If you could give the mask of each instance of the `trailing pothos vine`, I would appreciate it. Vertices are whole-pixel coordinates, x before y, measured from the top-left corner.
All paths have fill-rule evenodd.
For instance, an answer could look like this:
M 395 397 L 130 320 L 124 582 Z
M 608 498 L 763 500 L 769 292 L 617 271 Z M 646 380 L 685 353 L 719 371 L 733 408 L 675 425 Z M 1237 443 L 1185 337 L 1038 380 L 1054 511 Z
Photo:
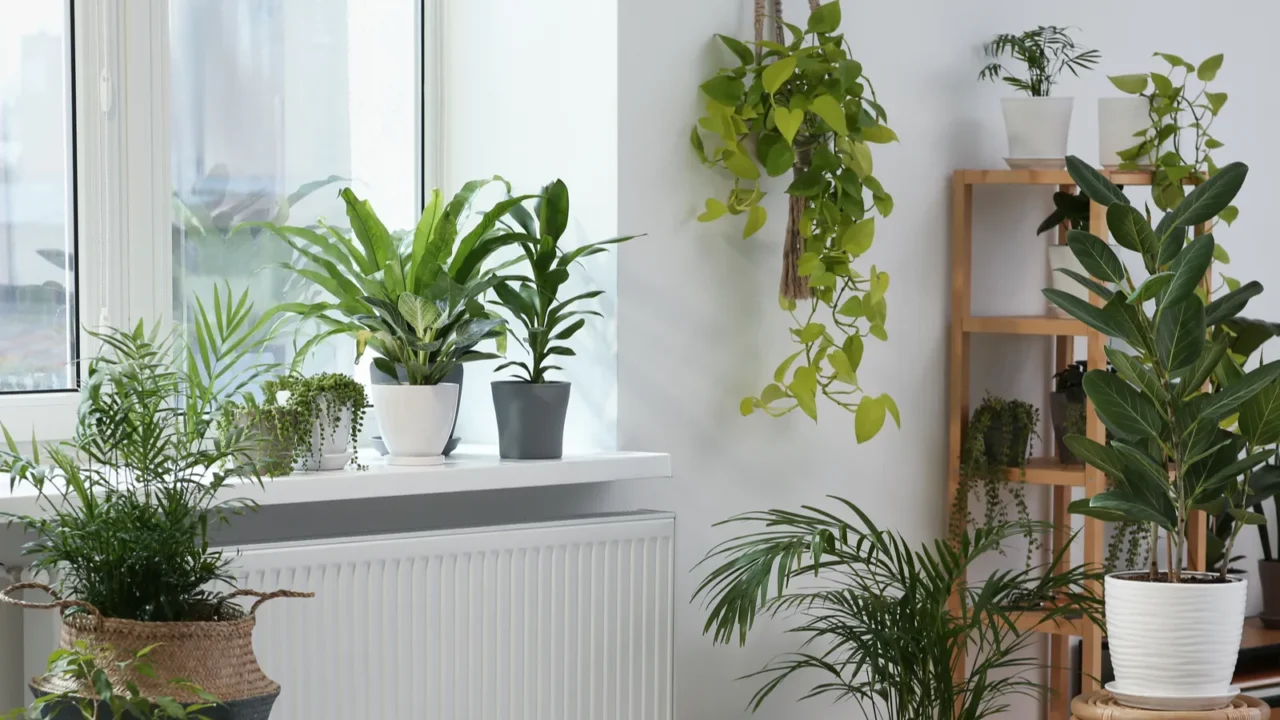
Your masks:
M 236 403 L 228 407 L 220 419 L 219 427 L 223 432 L 239 423 L 249 423 L 258 436 L 257 461 L 261 473 L 273 477 L 287 476 L 295 467 L 305 471 L 318 469 L 321 449 L 325 443 L 335 441 L 342 424 L 342 411 L 349 408 L 351 419 L 348 436 L 343 442 L 352 454 L 351 462 L 356 463 L 356 444 L 364 423 L 367 399 L 363 385 L 348 376 L 334 373 L 320 373 L 310 377 L 294 374 L 265 381 L 262 388 L 264 400 L 258 404 L 250 397 L 245 404 Z
M 707 111 L 694 128 L 690 139 L 699 158 L 708 166 L 727 170 L 735 179 L 726 200 L 710 198 L 698 220 L 708 222 L 728 214 L 746 216 L 743 238 L 752 236 L 767 223 L 762 175 L 774 177 L 790 172 L 788 225 L 780 303 L 793 317 L 792 340 L 799 347 L 778 366 L 773 379 L 757 396 L 743 398 L 740 409 L 745 416 L 758 409 L 776 417 L 798 409 L 816 420 L 818 392 L 855 416 L 855 434 L 859 443 L 876 436 L 889 414 L 899 424 L 898 408 L 889 394 L 871 395 L 857 377 L 867 336 L 885 341 L 889 275 L 873 265 L 864 273 L 853 266 L 871 247 L 875 234 L 875 216 L 888 217 L 894 202 L 874 175 L 870 144 L 897 141 L 860 63 L 850 57 L 846 40 L 838 31 L 842 17 L 838 1 L 814 8 L 805 28 L 782 22 L 792 37 L 789 43 L 759 39 L 754 52 L 747 43 L 721 35 L 717 36 L 739 62 L 701 84 Z M 704 143 L 704 132 L 719 142 Z

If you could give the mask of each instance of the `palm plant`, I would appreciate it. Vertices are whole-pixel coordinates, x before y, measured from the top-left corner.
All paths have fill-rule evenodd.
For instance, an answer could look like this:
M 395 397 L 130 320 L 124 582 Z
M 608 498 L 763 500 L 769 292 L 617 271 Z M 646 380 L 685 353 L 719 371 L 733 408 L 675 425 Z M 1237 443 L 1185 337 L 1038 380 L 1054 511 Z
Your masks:
M 1054 26 L 1040 26 L 1019 34 L 999 34 L 984 46 L 985 54 L 993 60 L 981 69 L 979 80 L 1001 80 L 1012 87 L 1033 97 L 1048 97 L 1060 74 L 1066 69 L 1077 77 L 1081 71 L 1090 70 L 1101 58 L 1099 51 L 1078 46 L 1068 33 L 1070 29 Z M 1026 77 L 1021 77 L 1001 64 L 999 58 L 1004 55 L 1026 66 Z
M 524 232 L 516 236 L 518 245 L 528 262 L 529 276 L 512 285 L 504 283 L 494 287 L 499 302 L 524 329 L 524 334 L 515 338 L 529 353 L 529 362 L 509 361 L 499 366 L 497 370 L 515 367 L 524 372 L 521 378 L 531 383 L 544 383 L 547 371 L 563 369 L 548 362 L 552 356 L 574 356 L 575 351 L 558 343 L 569 339 L 585 326 L 585 316 L 601 316 L 597 311 L 571 309 L 576 303 L 603 295 L 603 290 L 588 291 L 558 302 L 558 291 L 569 278 L 569 268 L 574 262 L 607 251 L 606 246 L 624 242 L 636 236 L 626 236 L 585 244 L 566 252 L 557 245 L 569 225 L 569 193 L 564 181 L 557 180 L 543 188 L 532 215 L 520 205 L 512 208 L 511 216 Z
M 374 366 L 395 379 L 402 368 L 410 385 L 438 384 L 460 362 L 497 357 L 474 349 L 481 340 L 499 338 L 504 324 L 485 308 L 480 299 L 503 279 L 484 264 L 498 250 L 516 242 L 518 234 L 499 224 L 499 220 L 533 195 L 507 197 L 485 212 L 470 230 L 463 233 L 473 195 L 494 179 L 469 182 L 447 205 L 437 189 L 413 233 L 391 233 L 366 201 L 359 199 L 350 188 L 342 190 L 353 238 L 323 222 L 320 229 L 263 224 L 311 264 L 288 269 L 312 283 L 327 296 L 314 301 L 286 303 L 274 309 L 320 322 L 325 330 L 308 340 L 303 351 L 335 335 L 350 335 L 356 339 L 358 359 L 367 346 L 379 354 Z
M 968 570 L 980 557 L 999 550 L 1006 541 L 1024 534 L 1024 524 L 1006 523 L 963 532 L 951 541 L 939 539 L 915 549 L 900 535 L 880 529 L 853 503 L 836 497 L 853 518 L 806 506 L 799 512 L 776 510 L 744 514 L 722 523 L 763 528 L 716 546 L 702 562 L 715 564 L 694 595 L 704 597 L 710 612 L 704 629 L 718 643 L 743 642 L 758 616 L 799 615 L 791 631 L 806 638 L 799 651 L 779 658 L 751 676 L 765 678 L 749 703 L 754 711 L 785 681 L 804 669 L 817 671 L 828 676 L 807 691 L 805 698 L 827 695 L 856 702 L 866 717 L 898 720 L 958 718 L 977 720 L 1005 711 L 1012 696 L 1037 694 L 1043 687 L 1023 675 L 1040 664 L 1025 656 L 1038 628 L 1077 614 L 1099 623 L 1100 600 L 1088 589 L 1095 576 L 1082 567 L 1055 572 L 1067 549 L 1041 567 L 996 571 L 980 583 L 967 584 Z M 1028 597 L 1052 598 L 1034 623 L 1018 623 L 1015 608 Z M 966 672 L 960 672 L 966 650 L 972 656 Z M 1050 530 L 1047 524 L 1030 525 L 1039 534 Z
M 0 473 L 10 475 L 12 486 L 27 484 L 37 492 L 41 514 L 8 517 L 36 537 L 22 549 L 36 571 L 50 571 L 58 580 L 61 595 L 91 603 L 106 617 L 143 621 L 213 620 L 224 610 L 225 596 L 217 586 L 230 583 L 229 558 L 209 545 L 208 529 L 251 506 L 250 501 L 218 499 L 226 485 L 241 476 L 262 483 L 253 466 L 239 463 L 252 440 L 244 429 L 220 435 L 213 428 L 223 405 L 244 394 L 273 367 L 256 361 L 263 342 L 272 337 L 267 319 L 250 320 L 253 310 L 244 293 L 237 300 L 215 291 L 212 315 L 198 299 L 194 328 L 165 334 L 140 322 L 134 328 L 89 333 L 104 345 L 102 354 L 89 362 L 74 439 L 42 449 L 33 437 L 31 456 L 23 454 L 7 428 L 2 429 L 8 450 L 0 450 Z

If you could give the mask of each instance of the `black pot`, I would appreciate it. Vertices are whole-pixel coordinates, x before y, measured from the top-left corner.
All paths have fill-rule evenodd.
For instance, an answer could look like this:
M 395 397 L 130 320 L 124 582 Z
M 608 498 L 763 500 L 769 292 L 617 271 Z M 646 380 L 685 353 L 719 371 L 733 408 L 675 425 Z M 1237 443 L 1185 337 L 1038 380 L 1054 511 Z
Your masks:
M 1031 428 L 1016 428 L 1016 437 L 1006 438 L 1004 428 L 993 422 L 987 429 L 984 438 L 985 452 L 988 462 L 996 466 L 1009 466 L 1014 467 L 1021 464 L 1020 460 L 1026 457 L 1031 437 Z
M 279 692 L 270 695 L 223 702 L 202 710 L 198 713 L 209 720 L 268 720 L 274 703 L 279 696 Z M 70 700 L 56 700 L 42 707 L 41 717 L 47 720 L 84 720 L 77 703 Z M 98 702 L 96 717 L 102 720 L 142 720 L 136 715 L 130 712 L 124 717 L 116 719 L 106 702 Z M 39 698 L 50 694 L 34 686 L 28 686 L 34 698 Z
M 1054 392 L 1049 395 L 1051 421 L 1053 428 L 1057 457 L 1062 464 L 1077 464 L 1080 462 L 1065 444 L 1064 439 L 1067 434 L 1067 425 L 1071 407 L 1075 402 L 1067 392 Z
M 1280 628 L 1280 560 L 1259 560 L 1258 564 L 1259 572 L 1259 583 L 1261 587 L 1263 602 L 1263 608 L 1260 617 L 1265 627 L 1273 629 Z
M 507 459 L 556 459 L 562 457 L 564 427 L 571 387 L 569 382 L 532 383 L 521 381 L 493 381 L 491 385 L 498 430 L 500 457 Z
M 462 395 L 464 376 L 464 365 L 459 362 L 445 378 L 443 382 L 457 384 L 459 388 L 458 401 L 455 410 L 455 416 L 449 439 L 442 453 L 443 456 L 448 457 L 460 443 L 460 438 L 455 434 Z M 403 384 L 407 383 L 407 371 L 401 366 L 397 366 L 399 378 L 394 380 L 388 374 L 371 365 L 370 370 L 372 384 L 380 385 Z

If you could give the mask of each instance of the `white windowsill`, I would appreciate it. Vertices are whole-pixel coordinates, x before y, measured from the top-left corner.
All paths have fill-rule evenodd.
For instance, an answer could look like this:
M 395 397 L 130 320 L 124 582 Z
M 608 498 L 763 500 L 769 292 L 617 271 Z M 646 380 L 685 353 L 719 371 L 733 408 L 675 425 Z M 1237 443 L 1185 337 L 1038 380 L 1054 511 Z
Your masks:
M 219 493 L 226 498 L 248 498 L 262 505 L 279 505 L 549 486 L 557 486 L 667 477 L 671 476 L 670 456 L 663 453 L 626 452 L 606 452 L 566 456 L 558 460 L 517 461 L 499 459 L 495 448 L 462 445 L 443 465 L 431 467 L 388 466 L 373 450 L 361 450 L 361 460 L 369 466 L 367 470 L 346 469 L 338 471 L 297 473 L 266 482 L 265 489 L 244 483 L 228 487 Z M 0 486 L 0 513 L 37 514 L 36 495 L 29 487 L 21 486 L 10 492 L 7 479 Z

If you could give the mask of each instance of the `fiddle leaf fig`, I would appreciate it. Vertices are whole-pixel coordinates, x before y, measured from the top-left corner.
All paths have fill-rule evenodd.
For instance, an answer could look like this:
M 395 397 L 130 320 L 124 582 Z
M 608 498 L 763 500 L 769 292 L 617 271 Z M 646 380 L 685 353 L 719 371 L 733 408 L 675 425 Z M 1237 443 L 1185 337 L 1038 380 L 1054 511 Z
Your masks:
M 887 340 L 889 274 L 856 266 L 860 258 L 871 251 L 876 231 L 875 216 L 887 217 L 893 210 L 893 198 L 875 176 L 871 145 L 898 141 L 862 64 L 848 55 L 848 45 L 839 31 L 842 10 L 838 1 L 825 3 L 812 12 L 804 27 L 782 23 L 791 37 L 786 44 L 767 40 L 753 44 L 721 36 L 719 40 L 741 64 L 721 70 L 699 87 L 707 103 L 689 141 L 702 164 L 722 171 L 731 185 L 726 195 L 707 201 L 698 221 L 744 216 L 743 237 L 754 237 L 765 227 L 769 216 L 762 203 L 768 182 L 788 195 L 788 219 L 803 246 L 794 268 L 807 290 L 807 297 L 780 296 L 779 305 L 793 316 L 791 339 L 798 345 L 758 396 L 745 398 L 739 408 L 746 415 L 760 409 L 774 417 L 798 410 L 816 419 L 819 394 L 854 416 L 857 440 L 868 441 L 882 428 L 886 414 L 898 421 L 897 407 L 887 395 L 867 398 L 857 375 L 868 338 Z M 749 49 L 753 45 L 764 52 L 757 59 Z M 790 170 L 791 179 L 772 181 Z

